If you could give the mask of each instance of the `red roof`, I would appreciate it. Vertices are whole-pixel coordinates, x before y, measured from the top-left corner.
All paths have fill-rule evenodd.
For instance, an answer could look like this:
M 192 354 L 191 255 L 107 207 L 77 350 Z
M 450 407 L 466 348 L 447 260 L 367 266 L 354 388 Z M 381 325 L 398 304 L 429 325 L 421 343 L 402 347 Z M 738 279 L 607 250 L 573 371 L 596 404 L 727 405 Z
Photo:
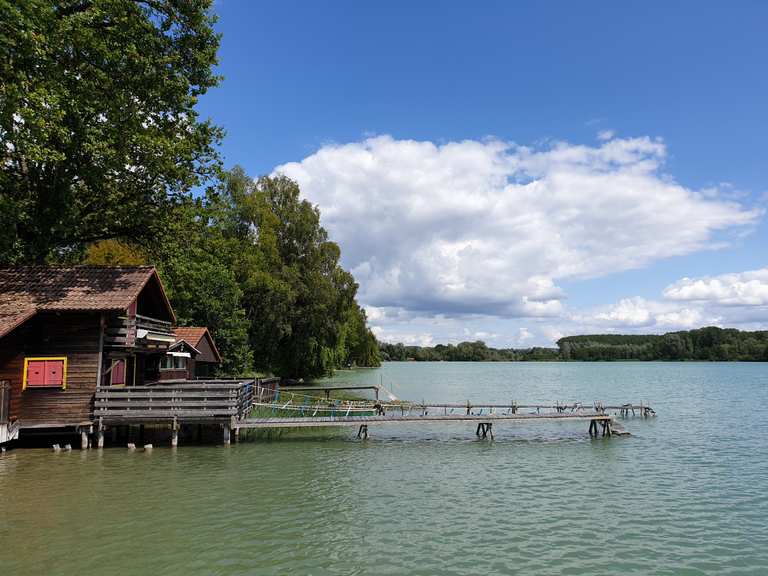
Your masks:
M 172 317 L 173 313 L 154 267 L 150 266 L 103 267 L 93 266 L 20 266 L 0 269 L 0 336 L 2 336 L 39 311 L 55 310 L 60 311 L 115 311 L 126 310 L 136 298 L 147 283 L 154 277 L 161 287 L 161 292 Z
M 208 341 L 211 348 L 218 361 L 221 362 L 221 357 L 216 347 L 213 339 L 207 327 L 176 327 L 174 330 L 177 340 L 183 340 L 193 347 L 197 349 L 201 340 L 207 335 Z

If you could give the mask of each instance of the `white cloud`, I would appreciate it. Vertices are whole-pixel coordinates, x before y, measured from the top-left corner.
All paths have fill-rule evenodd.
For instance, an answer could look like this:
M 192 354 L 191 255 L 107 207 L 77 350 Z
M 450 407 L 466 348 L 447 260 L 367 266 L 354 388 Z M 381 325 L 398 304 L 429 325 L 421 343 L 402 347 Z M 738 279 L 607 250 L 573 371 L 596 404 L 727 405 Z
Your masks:
M 527 148 L 496 140 L 452 142 L 441 144 L 380 136 L 345 145 L 328 145 L 301 161 L 280 166 L 275 169 L 298 181 L 306 198 L 320 206 L 324 224 L 341 247 L 344 260 L 360 284 L 360 302 L 375 308 L 397 308 L 425 316 L 562 317 L 564 294 L 559 281 L 601 276 L 646 265 L 660 259 L 723 246 L 730 236 L 751 227 L 761 212 L 721 198 L 704 195 L 680 185 L 661 170 L 667 149 L 661 141 L 647 138 L 610 139 L 595 147 L 558 143 L 546 149 Z M 620 310 L 602 312 L 641 325 L 652 320 L 640 310 L 627 306 Z
M 675 303 L 656 301 L 639 297 L 623 298 L 617 303 L 600 307 L 590 312 L 573 314 L 571 318 L 577 325 L 593 327 L 607 327 L 625 330 L 639 329 L 647 331 L 657 331 L 661 329 L 686 329 L 699 327 L 703 324 L 713 325 L 719 323 L 719 317 L 708 315 L 699 307 L 681 307 Z
M 725 274 L 711 277 L 695 278 L 684 278 L 666 288 L 663 293 L 665 298 L 680 301 L 695 301 L 726 306 L 768 306 L 768 267 L 762 269 L 738 273 Z
M 615 131 L 611 130 L 602 130 L 597 133 L 597 138 L 602 141 L 607 141 L 613 139 L 615 135 Z
M 628 298 L 622 300 L 616 304 L 608 307 L 605 311 L 599 312 L 591 320 L 601 323 L 617 326 L 646 326 L 654 324 L 648 302 L 641 298 Z

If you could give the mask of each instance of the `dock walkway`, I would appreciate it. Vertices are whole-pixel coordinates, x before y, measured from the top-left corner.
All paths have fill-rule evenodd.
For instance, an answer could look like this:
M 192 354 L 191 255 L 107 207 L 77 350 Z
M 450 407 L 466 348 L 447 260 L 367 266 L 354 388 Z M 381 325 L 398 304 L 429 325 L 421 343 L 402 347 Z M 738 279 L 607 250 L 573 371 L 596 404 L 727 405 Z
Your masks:
M 242 429 L 358 427 L 358 437 L 368 438 L 368 425 L 393 424 L 420 424 L 458 422 L 472 422 L 477 424 L 476 435 L 493 438 L 492 423 L 553 422 L 582 421 L 589 422 L 589 435 L 598 436 L 598 428 L 602 427 L 602 436 L 611 436 L 614 432 L 614 417 L 609 410 L 624 417 L 632 415 L 647 417 L 655 415 L 653 409 L 643 403 L 607 405 L 597 402 L 590 404 L 577 402 L 533 403 L 480 403 L 383 402 L 379 400 L 343 400 L 330 398 L 330 391 L 356 388 L 335 386 L 318 387 L 317 392 L 325 396 L 313 396 L 306 393 L 315 391 L 310 387 L 279 388 L 276 379 L 260 380 L 185 382 L 165 385 L 99 389 L 96 394 L 94 412 L 98 445 L 103 445 L 103 432 L 106 427 L 126 425 L 161 424 L 170 425 L 172 432 L 172 445 L 177 445 L 179 427 L 184 423 L 210 424 L 222 427 L 224 444 L 229 444 L 231 431 L 237 437 Z

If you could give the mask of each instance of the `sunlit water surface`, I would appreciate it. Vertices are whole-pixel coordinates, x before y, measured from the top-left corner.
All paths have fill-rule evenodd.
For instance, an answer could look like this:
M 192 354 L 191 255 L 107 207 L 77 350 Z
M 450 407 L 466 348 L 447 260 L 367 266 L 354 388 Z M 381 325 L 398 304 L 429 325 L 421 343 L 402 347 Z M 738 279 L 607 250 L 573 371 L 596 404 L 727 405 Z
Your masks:
M 768 364 L 656 363 L 556 364 L 391 363 L 381 369 L 338 373 L 333 383 L 386 384 L 400 397 L 427 401 L 563 401 L 648 402 L 658 411 L 657 419 L 624 421 L 632 437 L 589 440 L 586 423 L 517 424 L 497 422 L 494 442 L 477 440 L 472 423 L 372 427 L 370 440 L 358 441 L 351 430 L 306 432 L 270 442 L 247 442 L 229 447 L 187 446 L 132 452 L 119 448 L 55 454 L 46 450 L 13 450 L 0 457 L 0 574 L 238 575 L 343 574 L 487 575 L 492 574 L 588 575 L 611 574 L 768 574 Z

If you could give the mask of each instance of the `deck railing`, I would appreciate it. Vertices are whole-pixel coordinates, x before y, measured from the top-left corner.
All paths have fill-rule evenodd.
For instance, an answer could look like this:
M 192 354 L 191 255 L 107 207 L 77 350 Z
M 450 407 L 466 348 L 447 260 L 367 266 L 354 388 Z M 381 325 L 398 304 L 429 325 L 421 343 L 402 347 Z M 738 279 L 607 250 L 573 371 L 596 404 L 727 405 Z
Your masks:
M 172 337 L 174 334 L 171 322 L 161 320 L 136 314 L 132 316 L 119 316 L 113 319 L 107 326 L 105 332 L 105 345 L 110 346 L 123 346 L 132 347 L 137 345 L 137 331 L 141 329 L 149 332 L 155 334 Z
M 101 387 L 96 392 L 94 406 L 94 419 L 107 423 L 150 421 L 204 421 L 219 420 L 224 421 L 243 418 L 250 413 L 255 388 L 253 380 L 209 380 L 180 382 L 150 386 L 120 387 Z

